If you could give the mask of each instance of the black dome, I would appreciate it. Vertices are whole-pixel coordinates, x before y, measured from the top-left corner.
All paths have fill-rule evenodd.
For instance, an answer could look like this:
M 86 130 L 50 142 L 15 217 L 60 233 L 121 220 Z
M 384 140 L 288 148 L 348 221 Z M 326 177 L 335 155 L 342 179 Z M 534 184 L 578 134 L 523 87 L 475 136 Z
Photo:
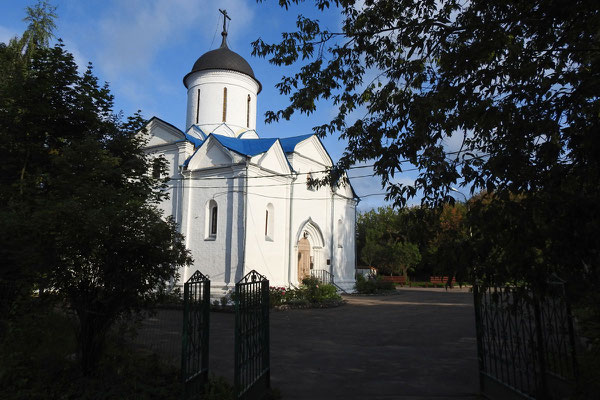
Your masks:
M 262 85 L 256 78 L 252 69 L 248 62 L 238 54 L 229 49 L 224 40 L 221 47 L 217 49 L 209 51 L 198 58 L 194 64 L 192 69 L 183 79 L 185 87 L 186 85 L 185 81 L 188 76 L 195 72 L 212 69 L 216 69 L 229 70 L 239 72 L 249 76 L 257 82 L 259 86 L 258 93 L 262 90 Z

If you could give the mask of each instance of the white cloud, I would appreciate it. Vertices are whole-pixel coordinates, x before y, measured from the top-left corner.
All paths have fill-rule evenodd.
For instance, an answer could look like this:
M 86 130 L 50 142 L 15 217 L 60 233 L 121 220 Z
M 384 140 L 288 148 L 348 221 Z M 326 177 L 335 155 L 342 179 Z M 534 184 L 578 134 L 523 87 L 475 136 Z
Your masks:
M 77 47 L 73 41 L 69 40 L 63 40 L 66 48 L 68 52 L 72 54 L 75 62 L 77 64 L 79 73 L 82 73 L 86 71 L 88 64 L 90 60 L 85 56 L 82 53 Z
M 444 150 L 448 153 L 454 153 L 460 150 L 462 145 L 465 138 L 472 135 L 467 134 L 464 130 L 458 130 L 454 132 L 453 131 L 452 135 L 447 137 L 443 139 Z
M 241 0 L 212 0 L 201 2 L 194 0 L 156 0 L 150 1 L 134 0 L 126 2 L 116 2 L 114 7 L 99 21 L 100 42 L 104 44 L 100 52 L 99 62 L 104 71 L 110 76 L 117 76 L 122 73 L 144 71 L 150 68 L 154 59 L 161 50 L 171 47 L 173 42 L 181 40 L 190 33 L 204 40 L 208 37 L 212 37 L 218 20 L 218 8 L 227 8 L 231 12 L 235 9 L 235 28 L 230 36 L 230 41 L 239 35 L 252 18 L 252 12 L 247 3 Z M 203 53 L 202 49 L 191 49 L 199 54 Z
M 10 39 L 18 35 L 17 33 L 5 27 L 0 25 L 0 42 L 4 43 L 8 43 Z
M 352 185 L 356 193 L 362 199 L 358 207 L 360 211 L 366 211 L 370 209 L 385 206 L 392 205 L 393 202 L 385 201 L 385 196 L 386 190 L 381 185 L 381 178 L 374 175 L 373 167 L 366 167 L 373 162 L 363 162 L 354 166 L 365 166 L 365 168 L 356 168 L 349 170 L 348 174 Z M 399 174 L 389 180 L 393 183 L 400 183 L 404 185 L 414 185 L 415 177 L 418 172 L 413 171 Z M 409 200 L 406 205 L 411 206 L 420 204 L 420 194 Z

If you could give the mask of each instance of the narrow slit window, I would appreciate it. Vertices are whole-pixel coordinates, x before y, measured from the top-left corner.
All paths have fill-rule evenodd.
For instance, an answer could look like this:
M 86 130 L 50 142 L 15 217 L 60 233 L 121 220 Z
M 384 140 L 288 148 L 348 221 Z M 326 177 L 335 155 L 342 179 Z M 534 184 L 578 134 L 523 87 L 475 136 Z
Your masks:
M 227 90 L 226 86 L 223 90 L 223 119 L 222 117 L 223 122 L 226 122 L 227 112 Z
M 197 92 L 197 100 L 196 117 L 196 124 L 200 123 L 199 122 L 199 117 L 200 99 L 200 89 L 198 89 Z
M 268 203 L 266 207 L 265 214 L 265 240 L 270 241 L 274 241 L 274 207 L 272 203 Z
M 267 210 L 266 209 L 265 226 L 265 236 L 268 236 L 268 231 L 269 215 L 269 211 Z
M 207 202 L 206 206 L 205 221 L 205 240 L 216 240 L 217 231 L 218 223 L 218 207 L 216 202 L 213 198 Z
M 249 129 L 250 125 L 250 110 L 251 98 L 249 94 L 247 97 L 247 126 Z
M 211 210 L 211 222 L 210 235 L 212 236 L 216 236 L 217 232 L 217 224 L 218 210 L 218 206 L 214 205 Z
M 152 178 L 157 179 L 159 179 L 161 176 L 161 166 L 162 168 L 161 160 L 158 156 L 157 158 L 153 159 L 152 164 Z

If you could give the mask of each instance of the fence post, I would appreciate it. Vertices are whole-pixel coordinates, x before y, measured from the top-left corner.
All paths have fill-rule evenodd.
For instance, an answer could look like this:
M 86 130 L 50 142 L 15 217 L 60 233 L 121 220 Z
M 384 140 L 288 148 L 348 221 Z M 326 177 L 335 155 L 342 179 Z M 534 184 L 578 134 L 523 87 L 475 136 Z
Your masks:
M 235 339 L 234 362 L 234 390 L 236 399 L 257 399 L 262 398 L 270 387 L 269 314 L 269 282 L 267 278 L 252 270 L 235 285 Z
M 579 381 L 579 372 L 577 358 L 577 354 L 575 334 L 573 321 L 573 317 L 570 305 L 569 298 L 568 300 L 564 282 L 560 282 L 561 291 L 561 295 L 563 299 L 565 306 L 567 317 L 567 322 L 569 338 L 569 343 L 571 348 L 573 375 L 576 385 Z
M 184 305 L 181 368 L 181 372 L 184 388 L 183 399 L 197 399 L 203 390 L 208 378 L 209 323 L 210 307 L 210 279 L 197 270 L 184 285 Z
M 481 302 L 479 291 L 479 286 L 477 281 L 473 284 L 474 303 L 475 315 L 476 329 L 477 349 L 479 380 L 480 393 L 483 394 L 484 390 L 483 377 L 484 366 L 482 336 L 483 336 L 480 310 Z
M 548 398 L 547 373 L 547 369 L 545 357 L 545 351 L 543 330 L 544 328 L 542 322 L 540 306 L 541 300 L 539 292 L 534 290 L 533 296 L 535 324 L 537 360 L 539 371 L 539 379 L 537 383 L 536 394 L 536 399 L 544 399 Z

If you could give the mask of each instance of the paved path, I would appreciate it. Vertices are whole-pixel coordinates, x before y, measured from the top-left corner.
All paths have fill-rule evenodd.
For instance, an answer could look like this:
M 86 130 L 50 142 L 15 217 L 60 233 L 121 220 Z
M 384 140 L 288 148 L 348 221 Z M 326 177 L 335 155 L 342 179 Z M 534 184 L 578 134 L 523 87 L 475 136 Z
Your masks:
M 339 308 L 302 310 L 275 311 L 271 313 L 271 371 L 272 386 L 281 390 L 284 400 L 303 399 L 400 399 L 475 399 L 478 387 L 474 315 L 471 292 L 455 290 L 402 288 L 396 296 L 347 296 L 348 304 Z M 211 313 L 210 352 L 210 371 L 233 380 L 233 336 L 234 314 Z
M 437 289 L 400 289 L 397 296 L 347 296 L 348 305 L 332 309 L 291 310 L 271 313 L 271 348 L 272 386 L 281 390 L 284 400 L 305 399 L 474 399 L 478 389 L 475 330 L 472 293 Z M 231 377 L 233 364 L 233 315 L 213 313 L 212 318 L 210 367 L 214 373 Z

